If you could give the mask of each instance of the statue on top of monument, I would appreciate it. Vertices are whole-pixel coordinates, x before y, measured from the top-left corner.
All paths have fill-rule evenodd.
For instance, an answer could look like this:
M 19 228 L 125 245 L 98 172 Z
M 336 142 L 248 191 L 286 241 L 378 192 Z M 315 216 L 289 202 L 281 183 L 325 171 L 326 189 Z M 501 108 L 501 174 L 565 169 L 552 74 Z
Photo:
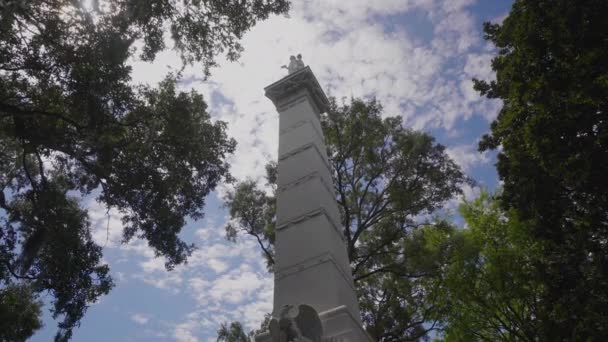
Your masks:
M 305 67 L 304 63 L 302 59 L 302 55 L 300 54 L 298 54 L 297 57 L 297 61 L 298 69 L 303 68 Z
M 308 305 L 301 305 L 297 307 L 290 305 L 283 306 L 279 313 L 279 317 L 273 317 L 269 324 L 269 330 L 273 342 L 322 342 L 323 329 L 321 321 L 315 309 Z
M 281 66 L 281 68 L 284 68 L 288 70 L 288 74 L 291 74 L 295 72 L 300 69 L 305 67 L 304 63 L 302 59 L 302 55 L 298 53 L 297 58 L 291 54 L 290 58 L 290 62 L 288 66 L 286 65 Z

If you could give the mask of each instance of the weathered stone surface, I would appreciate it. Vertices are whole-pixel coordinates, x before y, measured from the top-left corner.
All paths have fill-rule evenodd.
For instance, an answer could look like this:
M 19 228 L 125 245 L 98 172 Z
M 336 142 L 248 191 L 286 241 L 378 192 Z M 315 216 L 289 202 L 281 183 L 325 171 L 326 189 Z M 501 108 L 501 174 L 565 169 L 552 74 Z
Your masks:
M 323 341 L 342 342 L 372 341 L 362 328 L 358 303 L 351 272 L 328 162 L 319 115 L 328 109 L 329 102 L 310 68 L 305 67 L 295 70 L 284 78 L 265 88 L 266 96 L 272 100 L 280 115 L 276 240 L 274 310 L 273 314 L 278 322 L 283 308 L 304 304 L 317 311 L 323 327 Z M 273 341 L 269 333 L 255 337 L 258 342 Z

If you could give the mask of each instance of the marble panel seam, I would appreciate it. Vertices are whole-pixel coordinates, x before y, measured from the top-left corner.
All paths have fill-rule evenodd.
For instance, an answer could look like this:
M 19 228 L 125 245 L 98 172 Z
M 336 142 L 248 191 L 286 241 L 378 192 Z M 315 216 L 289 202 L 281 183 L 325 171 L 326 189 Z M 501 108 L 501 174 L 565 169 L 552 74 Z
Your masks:
M 357 293 L 352 280 L 352 276 L 349 277 L 345 272 L 347 272 L 342 267 L 338 265 L 333 256 L 330 252 L 325 252 L 325 253 L 315 256 L 292 265 L 284 268 L 284 269 L 275 271 L 275 281 L 283 279 L 292 275 L 313 267 L 326 263 L 331 263 L 339 272 L 343 279 L 350 288 Z
M 334 190 L 324 179 L 321 175 L 319 171 L 314 171 L 312 172 L 281 186 L 277 188 L 277 194 L 284 192 L 292 188 L 296 187 L 314 179 L 318 179 L 326 190 L 331 196 L 331 198 L 335 200 L 335 194 Z
M 279 157 L 279 162 L 283 161 L 311 148 L 314 148 L 321 158 L 322 161 L 325 166 L 330 173 L 331 176 L 331 170 L 330 166 L 320 150 L 316 143 L 312 142 L 304 145 L 302 145 L 296 148 L 284 153 L 280 156 Z
M 280 135 L 283 135 L 292 131 L 308 123 L 309 123 L 315 132 L 322 142 L 324 142 L 324 137 L 323 135 L 317 128 L 314 124 L 312 119 L 307 119 L 309 120 L 303 120 L 299 121 L 292 125 L 279 131 Z
M 339 227 L 334 221 L 323 207 L 318 207 L 320 208 L 314 209 L 287 221 L 277 222 L 276 229 L 278 231 L 291 228 L 302 222 L 313 218 L 317 216 L 323 215 L 325 216 L 335 232 L 337 233 L 340 240 L 346 243 L 346 240 L 342 231 L 337 227 Z
M 336 307 L 319 313 L 319 316 L 323 322 L 333 318 L 344 314 L 348 316 L 352 321 L 356 323 L 355 325 L 359 331 L 361 333 L 365 336 L 368 337 L 370 341 L 372 340 L 366 330 L 357 322 L 361 321 L 355 317 L 352 313 L 344 304 L 340 306 Z

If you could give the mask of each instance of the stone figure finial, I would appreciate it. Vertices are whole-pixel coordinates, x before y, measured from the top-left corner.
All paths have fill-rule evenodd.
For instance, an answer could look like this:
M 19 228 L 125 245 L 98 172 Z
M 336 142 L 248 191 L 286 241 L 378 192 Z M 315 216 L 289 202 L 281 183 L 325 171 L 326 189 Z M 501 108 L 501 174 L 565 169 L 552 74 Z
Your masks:
M 284 68 L 288 70 L 288 74 L 291 74 L 295 72 L 300 69 L 305 67 L 304 63 L 302 60 L 302 55 L 298 53 L 297 60 L 295 56 L 291 55 L 290 58 L 290 62 L 288 66 L 286 65 L 281 66 L 281 68 Z
M 322 323 L 315 309 L 307 305 L 299 305 L 297 308 L 292 305 L 285 305 L 279 313 L 279 317 L 273 317 L 269 324 L 270 334 L 273 342 L 321 342 L 323 333 Z
M 298 54 L 297 57 L 297 61 L 298 69 L 303 68 L 305 67 L 304 63 L 302 59 L 302 55 L 300 54 Z

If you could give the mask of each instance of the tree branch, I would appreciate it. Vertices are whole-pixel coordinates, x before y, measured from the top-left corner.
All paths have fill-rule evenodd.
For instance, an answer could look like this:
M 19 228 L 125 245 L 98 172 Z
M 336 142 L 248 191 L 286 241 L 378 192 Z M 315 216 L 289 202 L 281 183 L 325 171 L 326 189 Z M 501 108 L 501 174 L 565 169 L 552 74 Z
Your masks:
M 13 277 L 20 279 L 32 280 L 36 280 L 40 279 L 36 277 L 32 277 L 21 275 L 17 275 L 19 274 L 15 273 L 11 266 L 9 261 L 5 260 L 4 261 L 4 262 L 7 268 Z
M 62 115 L 63 114 L 53 113 L 37 110 L 24 110 L 16 106 L 4 103 L 0 103 L 0 113 L 7 113 L 1 117 L 15 116 L 13 115 L 27 116 L 40 115 L 57 118 L 79 129 L 85 128 L 79 124 L 75 121 Z

